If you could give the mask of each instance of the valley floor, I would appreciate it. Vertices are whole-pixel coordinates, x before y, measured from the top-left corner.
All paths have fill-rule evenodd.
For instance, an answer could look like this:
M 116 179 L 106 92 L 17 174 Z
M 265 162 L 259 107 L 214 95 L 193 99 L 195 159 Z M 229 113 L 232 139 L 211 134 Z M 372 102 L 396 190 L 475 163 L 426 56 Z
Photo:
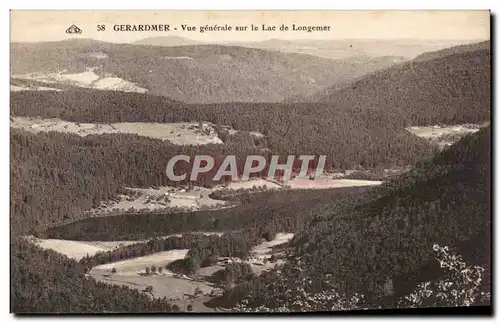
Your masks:
M 204 312 L 216 310 L 203 305 L 204 303 L 222 292 L 221 285 L 209 281 L 211 277 L 216 273 L 224 270 L 227 265 L 232 262 L 241 262 L 242 260 L 238 258 L 221 257 L 216 264 L 201 268 L 194 274 L 189 276 L 177 274 L 164 267 L 177 260 L 184 259 L 189 249 L 175 249 L 135 258 L 96 266 L 87 274 L 96 280 L 120 286 L 124 285 L 144 292 L 148 286 L 152 286 L 151 297 L 165 297 L 185 310 L 188 304 L 193 305 L 193 311 Z M 78 260 L 87 255 L 91 256 L 98 252 L 109 251 L 124 246 L 145 241 L 111 241 L 107 242 L 91 241 L 75 241 L 26 237 L 31 241 L 41 247 L 51 249 Z M 278 233 L 272 241 L 265 241 L 252 248 L 250 258 L 245 261 L 252 265 L 255 274 L 260 275 L 263 271 L 272 270 L 275 266 L 283 264 L 284 259 L 280 259 L 281 253 L 274 251 L 273 247 L 284 244 L 293 238 L 294 233 Z M 160 274 L 158 270 L 154 273 L 147 274 L 144 268 L 154 266 L 163 268 Z M 206 235 L 219 233 L 205 232 Z

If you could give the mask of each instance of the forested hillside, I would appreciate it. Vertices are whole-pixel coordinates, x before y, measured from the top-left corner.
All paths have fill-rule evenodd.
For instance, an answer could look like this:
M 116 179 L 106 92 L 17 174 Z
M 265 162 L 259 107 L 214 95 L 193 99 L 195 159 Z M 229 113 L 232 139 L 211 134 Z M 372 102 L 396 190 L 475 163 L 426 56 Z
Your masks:
M 168 160 L 176 154 L 185 154 L 191 156 L 197 154 L 207 154 L 218 158 L 219 164 L 228 153 L 238 156 L 246 156 L 230 146 L 225 147 L 221 145 L 191 146 L 177 146 L 160 140 L 130 135 L 95 135 L 82 138 L 75 135 L 51 132 L 36 135 L 15 129 L 11 129 L 11 228 L 16 231 L 22 231 L 54 225 L 62 220 L 76 219 L 83 216 L 82 210 L 91 208 L 123 191 L 126 186 L 143 187 L 186 184 L 167 180 L 165 171 Z M 178 163 L 175 171 L 189 171 L 193 164 Z M 209 184 L 211 178 L 200 176 L 198 185 Z M 244 147 L 244 153 L 252 153 L 252 147 Z
M 429 51 L 421 54 L 415 57 L 413 61 L 423 61 L 432 59 L 441 58 L 450 55 L 470 52 L 480 50 L 486 50 L 491 51 L 491 41 L 483 41 L 483 42 L 468 44 L 460 45 L 447 48 L 441 50 L 433 51 Z
M 160 140 L 125 134 L 92 135 L 83 138 L 75 135 L 54 132 L 42 133 L 36 135 L 15 129 L 11 129 L 11 225 L 13 230 L 25 232 L 31 229 L 41 229 L 68 221 L 80 219 L 84 216 L 83 211 L 98 205 L 102 201 L 108 200 L 123 192 L 125 187 L 177 186 L 186 184 L 193 164 L 177 163 L 175 173 L 187 172 L 187 180 L 180 182 L 172 182 L 166 177 L 165 171 L 168 160 L 176 154 L 185 154 L 189 156 L 200 154 L 215 156 L 217 166 L 221 163 L 225 156 L 232 154 L 237 156 L 240 173 L 244 164 L 244 157 L 248 154 L 263 154 L 269 159 L 269 155 L 252 146 L 246 146 L 236 140 L 225 145 L 177 146 Z M 213 177 L 219 166 L 212 171 L 198 176 L 197 185 L 211 186 Z M 222 181 L 231 179 L 223 177 Z M 178 226 L 184 221 L 179 220 Z M 191 227 L 184 229 L 195 229 Z
M 387 278 L 407 277 L 417 271 L 424 262 L 429 261 L 433 244 L 456 246 L 470 239 L 476 235 L 489 235 L 491 218 L 490 199 L 490 128 L 485 128 L 476 135 L 469 135 L 454 146 L 436 157 L 429 166 L 414 170 L 409 180 L 404 180 L 385 192 L 388 187 L 380 187 L 385 194 L 371 202 L 360 205 L 350 214 L 331 214 L 327 219 L 304 233 L 300 248 L 312 272 L 324 274 L 330 273 L 343 289 L 360 290 L 384 283 Z M 315 259 L 329 259 L 320 262 Z M 485 249 L 476 251 L 483 253 Z M 353 254 L 357 257 L 348 257 Z
M 370 167 L 412 164 L 417 161 L 432 155 L 434 150 L 426 140 L 411 135 L 400 124 L 405 123 L 402 117 L 374 109 L 357 109 L 343 111 L 329 105 L 321 104 L 271 104 L 231 103 L 208 105 L 188 105 L 177 103 L 170 103 L 167 99 L 140 94 L 120 93 L 109 91 L 78 90 L 59 92 L 35 92 L 13 93 L 11 100 L 11 114 L 20 116 L 58 117 L 67 120 L 79 122 L 154 122 L 209 121 L 215 124 L 230 126 L 237 130 L 262 132 L 266 136 L 265 140 L 270 151 L 283 156 L 304 154 L 328 155 L 327 167 L 349 168 L 358 165 Z
M 44 250 L 18 238 L 14 238 L 10 244 L 11 260 L 11 311 L 18 314 L 27 313 L 31 314 L 42 313 L 115 313 L 169 312 L 175 311 L 175 307 L 170 306 L 165 299 L 151 299 L 149 295 L 125 286 L 120 287 L 104 284 L 84 275 L 83 266 L 73 260 L 50 250 Z
M 452 124 L 467 123 L 479 123 L 488 120 L 490 115 L 490 81 L 490 59 L 489 41 L 473 46 L 454 48 L 424 55 L 420 58 L 368 75 L 339 89 L 320 91 L 306 100 L 326 103 L 338 110 L 358 110 L 367 113 L 373 110 L 379 110 L 391 115 L 397 120 L 402 120 L 405 125 L 430 125 L 438 123 Z
M 328 208 L 322 207 L 315 210 L 319 216 L 313 225 L 294 237 L 293 243 L 297 248 L 289 267 L 281 271 L 299 279 L 310 277 L 314 283 L 310 286 L 311 290 L 319 291 L 331 284 L 341 294 L 353 296 L 356 292 L 366 295 L 369 303 L 388 302 L 412 290 L 418 282 L 438 278 L 442 271 L 433 259 L 433 244 L 448 246 L 460 252 L 471 263 L 480 265 L 489 273 L 490 263 L 491 216 L 490 127 L 468 136 L 430 161 L 405 176 L 380 187 L 378 197 L 350 205 L 344 204 Z M 272 275 L 267 282 L 264 278 L 242 285 L 226 295 L 225 300 L 236 299 L 242 295 L 250 295 L 253 306 L 277 302 L 283 297 L 263 290 L 277 277 Z M 298 258 L 302 265 L 303 271 L 296 270 Z M 489 278 L 483 281 L 489 285 Z
M 390 61 L 382 61 L 368 58 L 363 62 L 332 60 L 303 54 L 285 53 L 233 46 L 211 45 L 201 45 L 170 47 L 109 43 L 86 39 L 74 39 L 57 42 L 31 43 L 11 43 L 11 73 L 18 76 L 30 73 L 39 73 L 46 74 L 59 72 L 72 73 L 81 73 L 92 68 L 94 73 L 99 76 L 111 75 L 133 83 L 155 95 L 168 96 L 178 101 L 202 103 L 235 101 L 252 102 L 280 102 L 291 93 L 306 94 L 321 88 L 345 81 L 391 65 Z

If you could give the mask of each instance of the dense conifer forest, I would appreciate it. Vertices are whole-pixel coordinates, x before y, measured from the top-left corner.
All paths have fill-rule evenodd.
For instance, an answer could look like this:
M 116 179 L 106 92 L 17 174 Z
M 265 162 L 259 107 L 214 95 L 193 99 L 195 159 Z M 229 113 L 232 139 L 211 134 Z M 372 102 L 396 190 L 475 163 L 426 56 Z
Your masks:
M 84 267 L 75 261 L 57 253 L 51 250 L 44 250 L 17 237 L 11 240 L 11 311 L 19 314 L 26 313 L 112 313 L 171 312 L 175 310 L 165 299 L 152 299 L 147 295 L 137 290 L 126 287 L 113 286 L 99 282 L 90 277 L 85 276 Z
M 328 104 L 310 103 L 312 104 L 230 103 L 207 105 L 189 105 L 178 103 L 169 103 L 168 99 L 141 94 L 121 93 L 78 89 L 78 90 L 50 93 L 41 92 L 16 94 L 12 95 L 12 114 L 20 116 L 38 116 L 48 118 L 54 117 L 77 122 L 99 122 L 103 123 L 122 122 L 192 122 L 207 121 L 219 125 L 226 125 L 242 131 L 261 131 L 265 136 L 266 147 L 272 152 L 283 156 L 304 154 L 325 155 L 329 156 L 327 166 L 349 168 L 358 165 L 370 167 L 411 164 L 423 158 L 431 156 L 435 152 L 426 140 L 411 135 L 402 126 L 407 122 L 399 116 L 375 109 L 356 109 L 344 111 Z M 484 116 L 473 115 L 484 121 Z M 440 118 L 436 118 L 434 122 L 439 123 Z
M 491 212 L 491 170 L 490 135 L 491 130 L 488 126 L 476 134 L 468 136 L 430 161 L 424 163 L 410 172 L 377 188 L 378 193 L 364 201 L 358 201 L 350 206 L 346 203 L 313 209 L 318 217 L 309 227 L 295 236 L 292 242 L 296 249 L 288 264 L 279 271 L 291 283 L 296 279 L 307 277 L 314 281 L 309 290 L 320 291 L 326 287 L 325 279 L 334 285 L 337 291 L 346 295 L 365 294 L 369 303 L 395 306 L 395 298 L 409 292 L 419 282 L 440 277 L 442 269 L 433 262 L 433 245 L 447 245 L 463 254 L 465 259 L 484 268 L 487 272 L 482 288 L 489 291 Z M 278 278 L 276 272 L 239 285 L 219 300 L 228 307 L 228 302 L 233 305 L 241 297 L 250 295 L 250 305 L 256 307 L 263 305 L 270 306 L 282 297 L 277 294 L 292 286 L 282 286 L 273 293 L 269 290 Z M 298 267 L 304 268 L 297 272 Z

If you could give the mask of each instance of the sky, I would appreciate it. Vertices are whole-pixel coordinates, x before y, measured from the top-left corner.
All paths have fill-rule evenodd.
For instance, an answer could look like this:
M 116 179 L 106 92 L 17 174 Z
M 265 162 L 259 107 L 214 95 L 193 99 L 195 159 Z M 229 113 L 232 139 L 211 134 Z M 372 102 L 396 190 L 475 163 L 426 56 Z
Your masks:
M 12 10 L 11 15 L 11 41 L 22 42 L 54 41 L 78 37 L 95 39 L 109 42 L 126 43 L 149 37 L 164 36 L 177 36 L 207 42 L 236 41 L 259 41 L 274 38 L 289 40 L 298 39 L 440 39 L 461 40 L 465 39 L 484 40 L 489 39 L 490 31 L 490 11 L 26 11 Z M 278 29 L 281 24 L 289 25 L 331 26 L 330 31 L 308 33 L 300 31 L 263 31 L 199 32 L 199 26 L 225 25 L 226 24 L 234 27 L 256 25 L 261 29 L 263 23 L 267 26 L 275 25 Z M 112 30 L 114 24 L 167 24 L 179 30 L 167 32 L 121 32 Z M 81 35 L 68 34 L 64 31 L 74 23 L 83 31 Z M 197 32 L 182 31 L 181 24 L 196 26 Z M 97 25 L 106 25 L 106 31 L 98 31 Z

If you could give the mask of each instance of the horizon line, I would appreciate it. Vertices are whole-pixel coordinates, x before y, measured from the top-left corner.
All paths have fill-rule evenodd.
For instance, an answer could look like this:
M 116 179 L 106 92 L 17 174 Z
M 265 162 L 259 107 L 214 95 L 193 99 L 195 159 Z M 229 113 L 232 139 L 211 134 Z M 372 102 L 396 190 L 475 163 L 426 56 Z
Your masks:
M 249 44 L 256 43 L 260 43 L 268 41 L 284 41 L 288 42 L 301 41 L 376 41 L 409 41 L 407 40 L 416 41 L 470 41 L 477 42 L 490 41 L 492 38 L 351 38 L 305 38 L 287 39 L 274 37 L 262 40 L 256 40 L 242 41 L 234 40 L 212 41 L 208 41 L 198 40 L 182 36 L 171 35 L 169 36 L 151 36 L 128 42 L 122 42 L 120 41 L 116 42 L 107 40 L 103 40 L 87 37 L 77 38 L 79 37 L 65 38 L 58 40 L 49 40 L 45 41 L 41 40 L 29 41 L 16 41 L 10 40 L 9 43 L 27 43 L 31 44 L 46 43 L 52 43 L 68 41 L 88 40 L 105 43 L 118 44 L 133 44 L 144 40 L 156 38 L 176 38 L 199 43 L 202 44 L 216 44 L 239 43 L 245 43 Z

